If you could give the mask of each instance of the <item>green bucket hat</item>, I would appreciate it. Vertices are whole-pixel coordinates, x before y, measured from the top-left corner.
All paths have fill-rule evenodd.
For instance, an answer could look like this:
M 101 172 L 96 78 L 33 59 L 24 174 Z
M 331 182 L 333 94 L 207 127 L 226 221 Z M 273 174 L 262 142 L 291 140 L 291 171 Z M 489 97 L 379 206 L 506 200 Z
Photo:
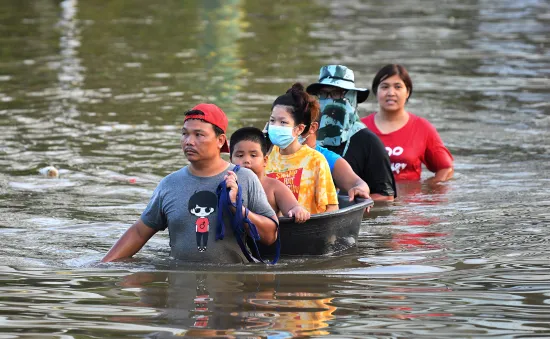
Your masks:
M 327 65 L 320 68 L 319 81 L 308 86 L 306 90 L 309 94 L 316 95 L 319 93 L 321 87 L 326 86 L 333 86 L 348 90 L 352 90 L 357 91 L 357 103 L 363 103 L 368 97 L 369 93 L 369 89 L 355 87 L 354 74 L 352 70 L 342 65 Z

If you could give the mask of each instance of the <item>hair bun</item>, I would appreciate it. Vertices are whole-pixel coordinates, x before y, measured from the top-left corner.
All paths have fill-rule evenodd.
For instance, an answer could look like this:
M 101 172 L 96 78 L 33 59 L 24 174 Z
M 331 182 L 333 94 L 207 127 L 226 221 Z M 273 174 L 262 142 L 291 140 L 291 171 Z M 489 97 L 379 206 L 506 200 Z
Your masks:
M 304 92 L 304 87 L 301 83 L 297 82 L 298 83 L 294 83 L 292 86 L 286 93 L 297 93 Z

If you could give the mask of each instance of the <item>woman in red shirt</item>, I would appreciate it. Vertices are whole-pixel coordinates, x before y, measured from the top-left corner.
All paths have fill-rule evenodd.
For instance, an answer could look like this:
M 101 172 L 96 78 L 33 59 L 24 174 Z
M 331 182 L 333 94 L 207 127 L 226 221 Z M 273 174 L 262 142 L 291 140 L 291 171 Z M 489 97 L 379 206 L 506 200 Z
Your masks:
M 435 127 L 425 119 L 405 111 L 405 105 L 412 93 L 413 87 L 411 79 L 407 71 L 401 64 L 388 64 L 379 70 L 372 83 L 372 90 L 376 96 L 379 104 L 379 111 L 361 119 L 364 124 L 382 140 L 389 155 L 395 180 L 420 180 L 422 163 L 436 175 L 428 180 L 432 182 L 441 182 L 450 179 L 453 174 L 453 158 L 450 152 L 444 145 Z

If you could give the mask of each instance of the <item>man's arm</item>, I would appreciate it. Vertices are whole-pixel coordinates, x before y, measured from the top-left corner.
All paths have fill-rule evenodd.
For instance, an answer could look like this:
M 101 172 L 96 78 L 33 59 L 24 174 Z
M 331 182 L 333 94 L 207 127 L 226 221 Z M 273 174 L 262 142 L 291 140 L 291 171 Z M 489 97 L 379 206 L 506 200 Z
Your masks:
M 393 201 L 396 195 L 395 181 L 392 173 L 390 159 L 381 140 L 373 133 L 367 129 L 358 132 L 352 137 L 351 144 L 344 158 L 348 161 L 353 170 L 369 185 L 370 191 L 370 197 L 375 201 Z
M 108 262 L 119 259 L 130 257 L 139 251 L 157 231 L 146 225 L 140 218 L 125 232 L 109 251 L 101 261 L 104 262 Z
M 260 242 L 266 245 L 271 245 L 277 240 L 277 227 L 278 219 L 275 214 L 270 218 L 253 212 L 249 210 L 248 219 L 255 225 L 260 236 Z M 237 175 L 232 171 L 228 171 L 228 174 L 224 177 L 226 185 L 229 190 L 229 197 L 232 204 L 236 204 L 236 199 L 238 190 Z M 251 173 L 257 181 L 257 185 L 261 188 L 261 184 L 258 179 L 251 171 Z M 247 215 L 245 213 L 246 209 L 243 205 L 241 213 L 242 213 L 243 217 Z M 233 213 L 236 213 L 236 208 L 233 206 L 230 207 Z M 267 207 L 269 205 L 262 189 Z M 245 224 L 247 230 L 249 225 Z M 271 207 L 269 207 L 270 211 Z
M 370 195 L 371 199 L 376 202 L 377 201 L 395 201 L 394 196 L 387 196 L 379 194 L 373 193 L 371 194 Z
M 255 225 L 260 236 L 260 242 L 266 245 L 270 245 L 274 243 L 277 239 L 277 227 L 278 219 L 276 215 L 274 215 L 270 218 L 255 213 L 249 210 L 248 219 Z M 242 210 L 242 214 L 244 218 L 245 215 L 245 208 L 243 205 Z M 237 210 L 231 206 L 232 212 L 234 212 Z M 248 230 L 248 224 L 245 224 L 246 229 Z
M 369 187 L 353 170 L 347 161 L 343 158 L 339 158 L 335 163 L 332 174 L 335 183 L 338 188 L 343 191 L 348 193 L 350 201 L 354 201 L 355 197 L 360 197 L 366 199 L 370 198 L 370 191 Z

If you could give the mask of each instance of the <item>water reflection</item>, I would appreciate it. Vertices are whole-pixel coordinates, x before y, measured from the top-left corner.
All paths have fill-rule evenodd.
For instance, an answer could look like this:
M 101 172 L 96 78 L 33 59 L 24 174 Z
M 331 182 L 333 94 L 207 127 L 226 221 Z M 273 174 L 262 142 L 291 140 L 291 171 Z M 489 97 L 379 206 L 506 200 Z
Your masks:
M 78 4 L 78 0 L 65 0 L 60 4 L 62 11 L 61 18 L 58 24 L 60 31 L 60 63 L 58 67 L 58 77 L 60 93 L 59 99 L 60 101 L 60 106 L 50 108 L 52 114 L 65 119 L 78 117 L 79 113 L 76 106 L 75 100 L 82 95 L 81 87 L 84 81 L 83 70 L 78 53 L 78 47 L 81 45 L 79 23 L 77 19 Z M 58 102 L 54 99 L 54 105 Z
M 322 61 L 315 49 L 323 40 L 313 36 L 319 23 L 318 18 L 327 16 L 328 10 L 324 4 L 314 1 L 294 1 L 262 2 L 251 0 L 246 0 L 243 5 L 247 15 L 248 26 L 240 42 L 242 59 L 247 71 L 248 76 L 238 97 L 238 103 L 242 112 L 246 112 L 246 120 L 237 121 L 237 127 L 253 125 L 259 128 L 263 128 L 270 111 L 273 100 L 298 80 L 305 84 L 315 81 Z
M 296 278 L 292 276 L 271 274 L 230 274 L 171 272 L 166 273 L 152 272 L 139 272 L 124 277 L 121 283 L 122 288 L 134 291 L 140 299 L 134 306 L 155 308 L 161 311 L 156 321 L 166 321 L 185 330 L 185 335 L 191 337 L 211 337 L 222 336 L 237 337 L 241 335 L 256 333 L 286 337 L 309 335 L 325 335 L 330 333 L 323 329 L 328 327 L 337 308 L 331 304 L 333 299 L 330 295 L 328 285 L 324 280 L 313 277 L 310 286 L 299 284 L 300 290 L 294 288 L 292 283 Z M 116 317 L 116 321 L 136 322 L 140 319 L 128 317 Z
M 247 23 L 243 21 L 244 15 L 241 0 L 215 0 L 200 2 L 199 16 L 202 20 L 201 25 L 203 25 L 201 32 L 198 36 L 197 55 L 199 67 L 192 72 L 197 75 L 193 82 L 197 86 L 205 93 L 209 93 L 208 101 L 215 103 L 234 119 L 238 121 L 241 115 L 237 107 L 234 103 L 234 99 L 239 92 L 246 76 L 238 43 L 243 28 L 247 28 Z
M 175 336 L 240 338 L 244 336 L 284 338 L 327 335 L 353 337 L 374 334 L 378 337 L 407 336 L 423 336 L 436 328 L 446 335 L 453 336 L 462 333 L 517 335 L 549 330 L 547 308 L 550 286 L 544 283 L 544 273 L 532 271 L 528 283 L 506 275 L 508 268 L 472 263 L 470 268 L 479 272 L 478 276 L 464 275 L 465 266 L 461 270 L 417 275 L 391 274 L 367 277 L 356 273 L 322 275 L 306 274 L 230 273 L 202 271 L 139 272 L 115 271 L 53 271 L 21 269 L 3 266 L 0 270 L 5 275 L 0 284 L 0 301 L 7 316 L 0 318 L 4 333 L 16 336 L 40 333 L 75 336 L 85 332 L 89 335 L 171 337 Z M 534 311 L 538 315 L 530 321 Z M 417 326 L 411 327 L 411 319 Z
M 444 250 L 452 232 L 446 231 L 441 231 L 441 225 L 445 225 L 449 220 L 441 211 L 449 202 L 449 194 L 452 190 L 454 183 L 453 181 L 441 184 L 429 184 L 425 182 L 414 182 L 404 181 L 397 184 L 399 200 L 391 204 L 380 204 L 371 210 L 364 222 L 370 232 L 382 231 L 380 242 L 384 250 L 389 254 L 403 252 L 410 252 L 408 256 L 414 256 L 416 252 L 436 252 Z M 382 256 L 381 262 L 385 262 Z
M 548 269 L 549 215 L 549 73 L 548 1 L 469 0 L 458 2 L 407 0 L 396 6 L 373 0 L 338 2 L 300 1 L 165 1 L 161 4 L 144 0 L 97 3 L 89 1 L 0 1 L 0 225 L 0 326 L 4 336 L 106 337 L 145 336 L 301 337 L 331 335 L 337 337 L 432 337 L 435 329 L 443 337 L 486 336 L 523 337 L 550 334 Z M 456 179 L 440 187 L 410 184 L 399 187 L 400 199 L 392 204 L 378 205 L 364 222 L 357 251 L 337 257 L 284 259 L 276 268 L 253 267 L 193 269 L 170 266 L 167 234 L 156 235 L 133 261 L 97 267 L 99 259 L 143 209 L 159 179 L 185 164 L 178 145 L 181 113 L 201 99 L 219 100 L 230 114 L 231 128 L 262 124 L 274 97 L 296 80 L 313 82 L 322 63 L 344 63 L 356 70 L 358 85 L 368 86 L 380 65 L 394 61 L 406 64 L 415 80 L 415 95 L 408 106 L 412 112 L 427 118 L 437 127 L 456 159 Z M 36 170 L 52 163 L 61 168 L 60 179 L 49 180 L 38 175 Z M 134 282 L 130 271 L 152 271 L 153 279 Z M 373 98 L 359 108 L 368 114 L 377 108 Z

